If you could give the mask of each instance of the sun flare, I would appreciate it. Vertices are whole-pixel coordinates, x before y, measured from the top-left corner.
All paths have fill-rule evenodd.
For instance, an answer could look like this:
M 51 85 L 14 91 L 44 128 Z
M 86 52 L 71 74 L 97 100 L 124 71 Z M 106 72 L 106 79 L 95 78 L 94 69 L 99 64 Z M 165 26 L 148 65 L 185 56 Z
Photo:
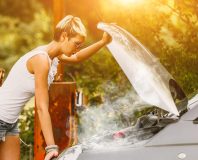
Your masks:
M 118 0 L 116 1 L 122 4 L 128 5 L 129 4 L 139 3 L 143 1 L 144 0 Z

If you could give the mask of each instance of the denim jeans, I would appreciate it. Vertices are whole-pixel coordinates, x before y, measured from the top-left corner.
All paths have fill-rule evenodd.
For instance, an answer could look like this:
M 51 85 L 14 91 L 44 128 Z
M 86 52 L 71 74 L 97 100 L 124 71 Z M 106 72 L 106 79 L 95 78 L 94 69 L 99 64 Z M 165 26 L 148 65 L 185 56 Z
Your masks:
M 17 122 L 12 124 L 5 122 L 1 120 L 0 121 L 0 142 L 3 141 L 7 140 L 6 139 L 6 136 L 9 135 L 19 135 L 18 122 L 17 120 Z

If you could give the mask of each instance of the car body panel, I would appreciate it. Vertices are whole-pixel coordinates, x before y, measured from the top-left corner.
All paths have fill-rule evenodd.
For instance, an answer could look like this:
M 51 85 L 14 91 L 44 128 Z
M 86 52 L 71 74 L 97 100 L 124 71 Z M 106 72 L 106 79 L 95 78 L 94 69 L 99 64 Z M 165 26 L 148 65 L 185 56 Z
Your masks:
M 194 124 L 192 120 L 198 116 L 198 101 L 195 105 L 191 110 L 189 110 L 182 116 L 180 120 L 167 126 L 141 146 L 133 146 L 135 145 L 121 147 L 116 149 L 108 150 L 102 149 L 104 150 L 86 150 L 79 156 L 77 160 L 176 160 L 180 159 L 191 160 L 197 160 L 198 156 L 198 124 Z M 185 119 L 191 119 L 189 120 L 183 120 Z
M 198 154 L 198 145 L 186 145 L 182 146 L 173 146 L 153 147 L 146 147 L 130 148 L 126 148 L 118 150 L 104 152 L 96 151 L 91 151 L 82 153 L 77 160 L 176 160 L 180 159 L 177 157 L 182 153 L 186 155 L 186 156 L 185 160 L 197 160 Z

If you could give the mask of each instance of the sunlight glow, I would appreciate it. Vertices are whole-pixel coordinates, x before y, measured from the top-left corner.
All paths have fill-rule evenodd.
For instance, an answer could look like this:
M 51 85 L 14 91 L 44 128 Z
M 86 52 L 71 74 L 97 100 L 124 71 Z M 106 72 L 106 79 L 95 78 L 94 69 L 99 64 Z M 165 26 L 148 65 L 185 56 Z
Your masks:
M 118 3 L 126 5 L 130 4 L 139 3 L 143 1 L 144 0 L 117 0 Z

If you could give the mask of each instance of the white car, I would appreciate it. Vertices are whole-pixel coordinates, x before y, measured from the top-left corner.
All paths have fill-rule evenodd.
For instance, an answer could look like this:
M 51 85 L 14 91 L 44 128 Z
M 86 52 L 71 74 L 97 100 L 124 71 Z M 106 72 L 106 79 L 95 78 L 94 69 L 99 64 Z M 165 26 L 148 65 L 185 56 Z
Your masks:
M 197 160 L 198 156 L 198 105 L 198 94 L 189 100 L 188 106 L 188 110 L 179 118 L 169 115 L 165 117 L 158 120 L 153 116 L 144 116 L 137 122 L 136 126 L 130 127 L 113 134 L 109 134 L 94 140 L 98 143 L 108 142 L 110 144 L 114 141 L 119 143 L 119 137 L 123 142 L 126 138 L 130 143 L 123 145 L 112 147 L 105 146 L 102 148 L 92 148 L 91 144 L 90 142 L 90 147 L 86 147 L 81 144 L 70 148 L 63 151 L 57 159 L 60 160 L 177 160 L 181 159 L 188 160 Z M 134 137 L 138 138 L 138 140 L 134 141 Z M 143 123 L 142 126 L 140 125 L 142 120 Z M 159 123 L 155 123 L 156 119 Z M 114 137 L 117 133 L 117 138 Z
M 132 84 L 139 96 L 147 102 L 164 110 L 168 111 L 167 113 L 159 116 L 159 114 L 151 114 L 145 115 L 139 118 L 134 126 L 129 126 L 129 127 L 118 131 L 105 134 L 105 135 L 93 137 L 85 143 L 74 146 L 62 152 L 57 159 L 60 160 L 177 160 L 181 159 L 186 160 L 198 160 L 198 94 L 196 95 L 188 101 L 184 93 L 174 79 L 149 51 L 144 48 L 131 34 L 114 24 L 104 24 L 103 22 L 99 28 L 109 33 L 113 38 L 113 42 L 108 47 L 114 54 L 114 56 Z M 132 62 L 132 67 L 130 66 Z

